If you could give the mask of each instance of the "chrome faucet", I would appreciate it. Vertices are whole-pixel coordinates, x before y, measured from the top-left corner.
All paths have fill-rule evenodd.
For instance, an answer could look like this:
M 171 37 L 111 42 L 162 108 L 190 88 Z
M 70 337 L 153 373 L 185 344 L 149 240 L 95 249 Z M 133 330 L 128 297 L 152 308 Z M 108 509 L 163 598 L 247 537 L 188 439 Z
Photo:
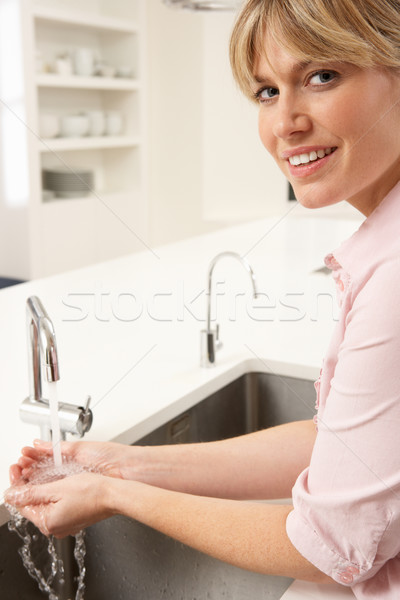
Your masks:
M 40 299 L 36 296 L 32 296 L 27 299 L 26 311 L 27 321 L 28 345 L 29 395 L 22 403 L 20 409 L 20 416 L 22 421 L 39 425 L 41 438 L 45 440 L 51 440 L 51 425 L 49 401 L 43 398 L 42 389 L 42 375 L 46 378 L 47 382 L 54 382 L 60 379 L 58 355 L 54 327 Z M 93 417 L 92 412 L 89 408 L 90 397 L 88 397 L 85 408 L 66 403 L 59 403 L 59 416 L 61 436 L 64 440 L 67 432 L 81 437 L 91 428 Z
M 207 302 L 207 322 L 206 329 L 201 331 L 201 367 L 210 367 L 215 365 L 215 359 L 216 351 L 222 347 L 222 344 L 219 337 L 219 326 L 217 323 L 214 329 L 211 328 L 211 302 L 212 280 L 212 276 L 214 268 L 217 263 L 221 258 L 230 257 L 237 259 L 244 267 L 250 275 L 254 297 L 257 296 L 256 280 L 253 270 L 247 261 L 236 252 L 226 251 L 215 256 L 209 265 L 207 281 L 208 285 Z

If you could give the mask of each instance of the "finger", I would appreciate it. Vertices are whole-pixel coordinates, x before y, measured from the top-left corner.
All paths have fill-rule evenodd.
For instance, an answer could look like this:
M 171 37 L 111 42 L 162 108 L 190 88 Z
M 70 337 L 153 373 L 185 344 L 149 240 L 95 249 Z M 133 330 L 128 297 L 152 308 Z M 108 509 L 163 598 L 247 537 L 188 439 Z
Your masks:
M 37 506 L 27 505 L 19 510 L 20 514 L 25 518 L 32 522 L 41 532 L 41 533 L 47 537 L 51 534 L 47 526 L 46 507 L 42 506 Z
M 23 481 L 22 478 L 22 471 L 20 467 L 16 464 L 10 466 L 9 473 L 9 477 L 11 485 L 16 485 L 20 484 L 21 480 Z
M 26 469 L 31 467 L 32 465 L 38 463 L 34 459 L 26 457 L 27 456 L 22 456 L 18 459 L 17 463 L 20 467 L 22 469 Z
M 22 506 L 28 504 L 30 492 L 30 487 L 26 486 L 14 486 L 5 491 L 4 498 L 6 502 L 17 507 Z
M 33 449 L 33 450 L 38 451 L 42 454 L 52 454 L 53 450 L 53 447 L 52 442 L 50 442 L 38 439 L 35 439 L 33 443 L 34 448 Z
M 80 446 L 80 442 L 69 442 L 64 441 L 60 442 L 61 452 L 62 456 L 68 458 L 72 459 L 76 458 L 77 453 Z M 35 456 L 43 457 L 43 455 L 49 456 L 53 456 L 53 447 L 52 442 L 45 442 L 41 440 L 34 440 L 34 449 L 38 454 Z
M 23 507 L 29 505 L 35 506 L 41 504 L 47 504 L 51 502 L 55 502 L 59 499 L 52 492 L 51 485 L 41 484 L 43 485 L 24 485 L 12 487 L 7 490 L 4 495 L 6 502 L 17 507 Z
M 31 522 L 47 537 L 51 535 L 58 539 L 61 539 L 69 535 L 74 535 L 79 532 L 82 528 L 70 527 L 66 527 L 56 521 L 53 524 L 54 518 L 52 520 L 52 505 L 40 505 L 36 506 L 28 505 L 19 510 L 20 514 Z
M 41 455 L 35 448 L 28 446 L 21 449 L 21 455 L 25 457 L 28 457 L 34 460 L 37 460 Z

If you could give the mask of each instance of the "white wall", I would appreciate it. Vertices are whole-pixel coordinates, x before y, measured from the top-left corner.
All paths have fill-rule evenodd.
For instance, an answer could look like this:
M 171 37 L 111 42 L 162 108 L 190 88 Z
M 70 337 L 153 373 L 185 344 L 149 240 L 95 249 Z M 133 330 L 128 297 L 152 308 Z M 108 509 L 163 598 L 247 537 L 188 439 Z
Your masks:
M 230 33 L 234 20 L 233 13 L 212 13 L 204 17 L 204 117 L 203 140 L 203 175 L 204 179 L 203 198 L 204 214 L 205 218 L 227 222 L 248 220 L 280 213 L 285 208 L 288 185 L 286 180 L 259 140 L 257 119 L 258 115 L 257 106 L 243 96 L 234 82 L 230 67 L 228 51 Z
M 19 4 L 14 0 L 0 0 L 0 276 L 25 279 L 28 275 L 28 197 L 29 191 L 27 145 L 27 131 L 25 125 L 22 49 Z
M 160 0 L 149 0 L 147 8 L 148 14 L 148 77 L 149 155 L 148 159 L 149 173 L 148 189 L 150 204 L 150 238 L 153 245 L 187 237 L 213 229 L 215 225 L 204 223 L 202 219 L 202 162 L 203 158 L 202 141 L 203 115 L 203 20 L 202 14 L 166 8 Z

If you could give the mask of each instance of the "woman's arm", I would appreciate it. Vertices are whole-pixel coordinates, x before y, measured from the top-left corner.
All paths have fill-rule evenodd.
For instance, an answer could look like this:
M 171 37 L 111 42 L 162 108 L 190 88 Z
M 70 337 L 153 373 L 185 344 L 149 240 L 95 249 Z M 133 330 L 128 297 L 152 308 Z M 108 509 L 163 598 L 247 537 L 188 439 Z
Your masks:
M 311 421 L 301 421 L 286 424 L 239 437 L 216 442 L 158 447 L 132 447 L 131 467 L 127 471 L 128 479 L 133 479 L 167 489 L 198 495 L 223 498 L 240 499 L 261 499 L 286 498 L 291 496 L 291 490 L 300 472 L 309 464 L 316 437 L 315 424 Z
M 236 499 L 288 497 L 299 473 L 308 465 L 316 435 L 312 420 L 287 424 L 233 439 L 211 443 L 156 447 L 126 446 L 88 442 L 63 444 L 63 452 L 76 460 L 101 467 L 105 475 L 86 473 L 47 484 L 31 486 L 15 486 L 6 495 L 7 501 L 20 507 L 22 514 L 32 521 L 46 534 L 52 533 L 60 538 L 117 513 L 133 518 L 207 554 L 240 567 L 267 574 L 284 575 L 311 581 L 330 582 L 329 578 L 301 556 L 291 543 L 286 533 L 286 518 L 292 506 L 244 502 Z M 18 468 L 27 473 L 41 455 L 52 452 L 50 445 L 41 443 L 25 451 Z
M 51 534 L 61 537 L 78 531 L 101 519 L 117 514 L 122 514 L 137 520 L 202 552 L 239 567 L 266 574 L 281 575 L 323 583 L 333 581 L 304 558 L 291 543 L 286 533 L 286 518 L 293 507 L 196 496 L 154 487 L 140 482 L 107 477 L 90 473 L 85 473 L 42 485 L 17 487 L 6 493 L 6 500 L 20 507 L 21 513 L 35 523 L 46 535 Z
M 265 574 L 286 576 L 321 583 L 332 583 L 332 579 L 319 570 L 302 556 L 291 543 L 286 533 L 286 518 L 293 508 L 287 505 L 273 505 L 195 496 L 166 490 L 135 482 L 118 481 L 109 491 L 109 505 L 115 513 L 120 513 L 133 518 L 200 551 L 241 568 Z M 132 490 L 130 494 L 123 491 L 128 487 Z
M 62 454 L 82 464 L 94 467 L 103 474 L 124 479 L 136 480 L 163 488 L 199 495 L 237 499 L 260 499 L 285 498 L 290 496 L 293 485 L 299 474 L 309 463 L 316 436 L 315 425 L 311 420 L 290 423 L 247 435 L 218 442 L 150 447 L 128 446 L 113 443 L 79 442 L 63 443 Z M 49 456 L 52 452 L 51 443 L 36 442 L 34 448 L 25 448 L 17 466 L 12 469 L 14 482 L 21 477 L 27 481 L 36 461 L 45 455 Z

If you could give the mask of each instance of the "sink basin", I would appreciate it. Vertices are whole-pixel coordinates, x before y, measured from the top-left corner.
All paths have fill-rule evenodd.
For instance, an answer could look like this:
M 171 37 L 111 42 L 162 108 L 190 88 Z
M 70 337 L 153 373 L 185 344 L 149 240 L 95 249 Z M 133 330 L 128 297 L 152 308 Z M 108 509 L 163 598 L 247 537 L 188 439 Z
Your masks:
M 292 581 L 288 578 L 267 576 L 245 571 L 208 557 L 141 524 L 121 516 L 117 516 L 90 527 L 86 532 L 87 555 L 85 561 L 87 570 L 85 600 L 156 600 L 160 599 L 183 600 L 219 600 L 223 598 L 231 600 L 273 600 L 281 597 Z M 145 445 L 207 441 L 227 438 L 290 421 L 312 418 L 314 414 L 315 393 L 313 383 L 309 381 L 261 373 L 249 373 L 239 378 L 176 418 L 135 443 Z M 4 526 L 0 527 L 0 588 L 7 600 L 26 598 L 30 600 L 41 600 L 48 597 L 39 591 L 36 584 L 24 570 L 17 550 L 21 541 Z

